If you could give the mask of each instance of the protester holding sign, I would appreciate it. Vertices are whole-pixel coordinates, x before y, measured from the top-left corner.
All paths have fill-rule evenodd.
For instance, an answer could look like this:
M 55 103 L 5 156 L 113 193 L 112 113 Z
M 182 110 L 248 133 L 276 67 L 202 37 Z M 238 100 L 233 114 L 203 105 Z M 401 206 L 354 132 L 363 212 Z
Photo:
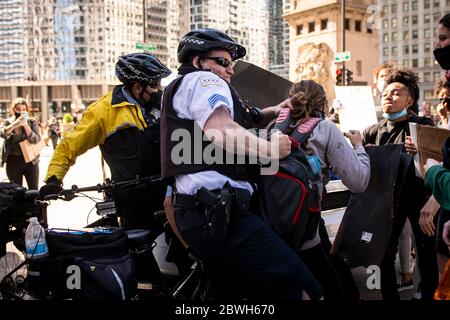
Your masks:
M 11 117 L 5 120 L 0 126 L 0 136 L 5 139 L 2 149 L 0 164 L 2 167 L 6 162 L 6 172 L 9 180 L 18 184 L 22 184 L 23 177 L 24 175 L 29 189 L 38 189 L 39 171 L 38 163 L 39 161 L 39 155 L 27 162 L 19 143 L 27 141 L 31 144 L 35 144 L 39 143 L 41 139 L 37 122 L 34 119 L 28 118 L 27 107 L 27 103 L 25 99 L 21 98 L 17 98 L 12 101 L 10 109 Z

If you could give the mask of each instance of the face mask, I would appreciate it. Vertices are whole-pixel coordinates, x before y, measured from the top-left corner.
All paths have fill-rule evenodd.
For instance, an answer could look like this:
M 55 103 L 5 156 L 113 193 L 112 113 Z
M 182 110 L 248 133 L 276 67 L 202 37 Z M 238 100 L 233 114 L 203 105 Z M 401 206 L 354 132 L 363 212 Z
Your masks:
M 156 109 L 161 110 L 161 104 L 163 92 L 162 91 L 158 91 L 151 94 L 150 99 L 147 103 L 151 108 L 155 108 Z
M 384 79 L 379 79 L 377 83 L 377 88 L 379 92 L 383 92 L 385 83 Z
M 16 119 L 18 119 L 21 115 L 21 113 L 15 112 L 14 114 Z
M 388 120 L 395 120 L 400 118 L 406 115 L 407 113 L 407 112 L 406 108 L 401 111 L 396 113 L 383 113 L 383 117 L 387 119 Z
M 433 53 L 435 57 L 435 58 L 440 65 L 442 69 L 446 70 L 450 70 L 450 45 L 447 46 L 443 48 L 439 48 L 434 50 Z

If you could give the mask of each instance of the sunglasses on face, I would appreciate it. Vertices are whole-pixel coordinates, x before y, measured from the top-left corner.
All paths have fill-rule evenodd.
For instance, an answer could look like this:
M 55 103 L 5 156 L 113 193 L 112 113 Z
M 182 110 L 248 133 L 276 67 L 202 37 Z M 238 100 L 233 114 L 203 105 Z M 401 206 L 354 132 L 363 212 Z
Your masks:
M 206 57 L 203 59 L 208 59 L 213 60 L 219 65 L 225 68 L 227 68 L 231 65 L 232 66 L 234 66 L 234 62 L 228 60 L 228 59 L 221 57 Z

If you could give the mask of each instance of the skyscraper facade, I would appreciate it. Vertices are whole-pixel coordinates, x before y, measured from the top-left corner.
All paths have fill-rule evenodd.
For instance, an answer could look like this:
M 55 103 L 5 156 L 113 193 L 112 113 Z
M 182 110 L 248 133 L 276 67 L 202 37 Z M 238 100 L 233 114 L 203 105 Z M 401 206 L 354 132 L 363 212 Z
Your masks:
M 433 54 L 433 48 L 435 40 L 435 32 L 440 18 L 450 10 L 450 0 L 422 0 L 402 1 L 384 0 L 379 2 L 378 6 L 379 18 L 377 25 L 379 29 L 379 49 L 380 63 L 387 62 L 393 62 L 398 66 L 404 66 L 412 68 L 420 77 L 420 98 L 419 103 L 425 100 L 433 103 L 437 103 L 437 98 L 434 93 L 434 89 L 435 83 L 441 79 L 442 75 L 440 67 L 435 61 Z
M 190 28 L 192 29 L 209 27 L 221 30 L 225 32 L 239 43 L 245 46 L 247 50 L 247 56 L 243 59 L 264 68 L 269 65 L 268 50 L 268 43 L 269 17 L 266 0 L 228 0 L 224 1 L 210 0 L 190 0 Z

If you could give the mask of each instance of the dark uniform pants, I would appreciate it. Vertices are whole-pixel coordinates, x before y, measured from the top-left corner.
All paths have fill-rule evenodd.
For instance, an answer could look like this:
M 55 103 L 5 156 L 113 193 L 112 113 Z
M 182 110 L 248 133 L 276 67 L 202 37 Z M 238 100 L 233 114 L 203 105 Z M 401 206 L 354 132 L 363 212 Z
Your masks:
M 176 222 L 184 240 L 188 242 L 196 255 L 204 262 L 207 273 L 211 276 L 214 287 L 215 296 L 225 298 L 260 298 L 286 300 L 300 300 L 302 290 L 306 291 L 312 299 L 317 299 L 323 296 L 323 290 L 312 274 L 294 251 L 280 238 L 255 214 L 237 214 L 233 216 L 225 240 L 219 241 L 211 239 L 208 235 L 206 225 L 206 219 L 202 211 L 198 209 L 176 208 L 175 213 Z

